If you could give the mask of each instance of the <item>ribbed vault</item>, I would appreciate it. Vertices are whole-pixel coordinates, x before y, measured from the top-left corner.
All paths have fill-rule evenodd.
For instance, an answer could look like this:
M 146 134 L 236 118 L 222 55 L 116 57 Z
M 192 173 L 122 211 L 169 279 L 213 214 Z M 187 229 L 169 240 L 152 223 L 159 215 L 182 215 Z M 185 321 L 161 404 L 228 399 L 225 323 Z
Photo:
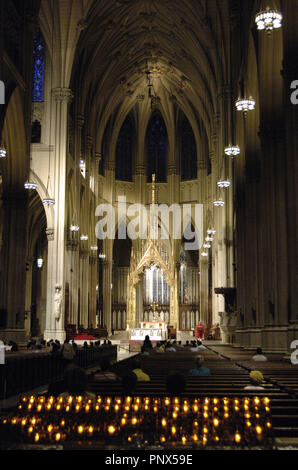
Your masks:
M 202 126 L 210 140 L 214 116 L 217 111 L 217 89 L 227 81 L 226 34 L 221 25 L 222 20 L 228 13 L 228 2 L 211 0 L 192 1 L 188 0 L 166 0 L 158 1 L 138 0 L 124 1 L 97 0 L 89 10 L 85 25 L 78 42 L 72 76 L 71 88 L 79 93 L 77 100 L 77 111 L 87 118 L 89 128 L 93 128 L 96 135 L 98 147 L 100 147 L 106 123 L 112 115 L 116 134 L 119 130 L 128 112 L 138 104 L 144 116 L 144 125 L 149 119 L 151 111 L 148 96 L 148 86 L 146 71 L 150 71 L 155 94 L 160 98 L 160 109 L 166 120 L 175 120 L 175 109 L 181 108 L 192 125 L 197 141 L 200 139 Z

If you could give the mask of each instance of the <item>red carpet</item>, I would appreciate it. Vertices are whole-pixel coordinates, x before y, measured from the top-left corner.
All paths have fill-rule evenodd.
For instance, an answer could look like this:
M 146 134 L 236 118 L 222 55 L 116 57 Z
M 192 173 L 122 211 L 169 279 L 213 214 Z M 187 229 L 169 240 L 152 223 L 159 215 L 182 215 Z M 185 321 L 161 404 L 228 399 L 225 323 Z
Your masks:
M 99 339 L 95 337 L 86 333 L 82 333 L 82 334 L 77 335 L 72 339 L 77 340 L 87 340 L 85 341 L 92 340 L 97 340 Z

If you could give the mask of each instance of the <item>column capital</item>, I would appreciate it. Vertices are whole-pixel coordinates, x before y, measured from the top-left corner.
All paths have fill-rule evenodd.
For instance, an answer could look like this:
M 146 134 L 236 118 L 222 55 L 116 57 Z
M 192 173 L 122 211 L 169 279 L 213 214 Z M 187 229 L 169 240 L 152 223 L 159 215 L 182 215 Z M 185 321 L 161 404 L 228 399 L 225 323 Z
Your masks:
M 105 164 L 105 170 L 110 171 L 115 171 L 115 166 L 116 166 L 114 161 L 107 161 Z
M 78 249 L 78 241 L 76 240 L 68 239 L 66 243 L 67 250 L 70 251 L 77 251 Z
M 168 167 L 168 175 L 176 175 L 178 174 L 177 167 L 175 164 L 170 164 Z
M 48 241 L 53 241 L 54 239 L 54 228 L 47 228 L 46 231 L 46 233 Z
M 145 175 L 145 166 L 142 164 L 137 164 L 136 167 L 136 175 Z
M 92 148 L 93 144 L 94 141 L 93 136 L 89 135 L 87 135 L 86 140 L 86 145 L 88 150 L 90 150 Z
M 85 121 L 84 115 L 81 114 L 77 114 L 76 119 L 76 123 L 78 128 L 81 129 L 83 128 Z
M 87 249 L 80 248 L 80 258 L 85 259 L 87 259 L 89 256 L 89 250 Z
M 52 90 L 52 94 L 55 100 L 58 101 L 65 101 L 69 103 L 72 101 L 74 95 L 73 94 L 72 90 L 68 88 L 58 87 L 53 89 Z
M 198 170 L 201 171 L 206 169 L 206 165 L 204 161 L 203 160 L 199 160 L 197 166 Z
M 215 155 L 216 155 L 215 151 L 211 150 L 209 152 L 209 157 L 211 162 L 213 162 L 215 159 Z
M 98 152 L 95 152 L 95 158 L 96 164 L 100 164 L 102 157 L 102 153 Z

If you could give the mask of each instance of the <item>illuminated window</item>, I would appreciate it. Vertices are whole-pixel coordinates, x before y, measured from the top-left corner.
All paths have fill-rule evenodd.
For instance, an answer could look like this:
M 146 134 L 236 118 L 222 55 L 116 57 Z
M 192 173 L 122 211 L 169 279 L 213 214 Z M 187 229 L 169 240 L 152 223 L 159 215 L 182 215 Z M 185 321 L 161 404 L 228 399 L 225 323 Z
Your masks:
M 39 32 L 34 35 L 33 42 L 33 99 L 32 97 L 33 102 L 44 102 L 44 84 L 45 62 L 45 45 L 44 40 L 40 32 Z

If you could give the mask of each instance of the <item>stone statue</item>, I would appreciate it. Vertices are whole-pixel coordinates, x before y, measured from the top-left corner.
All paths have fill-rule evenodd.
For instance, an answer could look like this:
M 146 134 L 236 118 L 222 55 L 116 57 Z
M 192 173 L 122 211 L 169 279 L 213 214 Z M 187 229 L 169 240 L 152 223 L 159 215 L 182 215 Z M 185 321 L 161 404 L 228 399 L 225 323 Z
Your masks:
M 57 284 L 55 287 L 54 306 L 54 312 L 55 318 L 58 322 L 59 321 L 61 316 L 62 300 L 62 286 Z

